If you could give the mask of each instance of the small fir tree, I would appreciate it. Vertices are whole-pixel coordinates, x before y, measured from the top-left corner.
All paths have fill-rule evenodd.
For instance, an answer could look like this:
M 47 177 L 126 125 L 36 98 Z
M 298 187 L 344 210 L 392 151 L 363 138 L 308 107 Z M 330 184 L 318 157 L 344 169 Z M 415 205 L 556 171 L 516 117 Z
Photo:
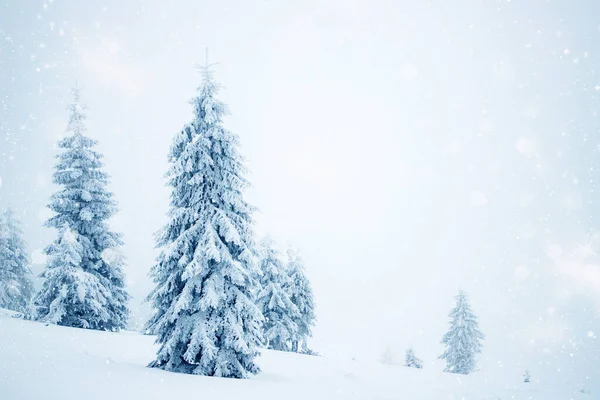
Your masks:
M 438 358 L 446 360 L 446 367 L 443 371 L 460 374 L 468 374 L 474 371 L 476 367 L 476 355 L 481 353 L 484 336 L 479 330 L 477 318 L 471 310 L 465 291 L 460 290 L 456 297 L 456 305 L 449 314 L 450 330 L 443 336 L 442 343 L 446 345 L 446 351 Z
M 94 306 L 81 307 L 87 300 L 76 301 L 69 297 L 63 297 L 64 293 L 74 293 L 72 288 L 55 287 L 48 283 L 44 284 L 44 289 L 36 297 L 37 319 L 51 321 L 61 325 L 102 330 L 118 330 L 126 327 L 129 315 L 127 304 L 129 296 L 125 289 L 125 279 L 123 271 L 123 259 L 115 257 L 108 263 L 106 254 L 119 253 L 122 242 L 121 235 L 110 230 L 107 221 L 116 211 L 116 203 L 111 192 L 107 190 L 108 176 L 103 170 L 102 155 L 93 149 L 98 142 L 86 136 L 84 107 L 80 102 L 80 89 L 73 89 L 74 100 L 69 107 L 68 135 L 57 144 L 62 151 L 58 156 L 52 181 L 61 189 L 52 195 L 48 207 L 56 214 L 46 222 L 46 226 L 59 230 L 59 236 L 45 251 L 49 258 L 48 271 L 42 274 L 45 279 L 55 278 L 56 271 L 65 268 L 71 271 L 70 277 L 63 282 L 79 288 L 79 293 L 91 297 L 89 305 L 102 298 L 102 310 Z M 81 246 L 80 258 L 74 257 L 68 262 L 60 262 L 60 252 L 64 250 L 65 235 L 75 237 L 76 247 Z M 58 313 L 50 315 L 52 309 L 65 310 L 64 318 L 57 319 Z M 80 260 L 74 265 L 73 260 Z
M 291 349 L 294 352 L 303 352 L 308 349 L 307 344 L 307 338 L 312 337 L 312 331 L 315 321 L 314 301 L 312 288 L 305 272 L 304 263 L 298 252 L 288 249 L 288 262 L 286 270 L 289 277 L 288 282 L 284 289 L 289 295 L 291 302 L 296 306 L 299 311 L 294 319 L 297 329 L 296 335 L 292 338 Z
M 314 356 L 322 356 L 318 352 L 312 349 L 311 349 L 304 343 L 301 348 L 299 352 L 300 354 Z
M 530 383 L 530 379 L 531 379 L 529 370 L 525 370 L 523 374 L 523 377 L 524 383 Z
M 100 275 L 88 272 L 81 267 L 84 256 L 84 247 L 81 243 L 82 237 L 65 225 L 60 229 L 58 239 L 52 244 L 48 250 L 49 255 L 46 267 L 41 276 L 44 280 L 42 288 L 37 296 L 39 321 L 75 327 L 98 329 L 101 322 L 108 321 L 110 317 L 108 305 L 111 295 L 108 289 L 109 283 Z
M 388 346 L 387 345 L 381 356 L 380 361 L 382 364 L 387 365 L 395 365 L 396 363 L 394 355 L 390 347 Z
M 283 351 L 290 351 L 292 342 L 298 340 L 299 334 L 299 328 L 296 322 L 301 317 L 297 306 L 291 301 L 288 289 L 291 283 L 287 273 L 271 239 L 265 237 L 260 244 L 260 252 L 261 260 L 260 265 L 262 273 L 261 280 L 261 289 L 258 294 L 257 303 L 265 318 L 263 327 L 265 343 L 268 348 Z
M 31 273 L 29 266 L 29 259 L 27 255 L 25 244 L 20 226 L 11 209 L 0 210 L 0 308 L 6 308 L 15 311 L 22 312 L 26 312 L 30 301 L 33 295 L 33 284 L 30 277 Z
M 422 369 L 423 368 L 423 364 L 422 360 L 415 356 L 414 352 L 412 348 L 410 348 L 406 350 L 405 357 L 405 361 L 404 366 L 412 368 Z
M 157 245 L 162 249 L 150 273 L 157 287 L 148 295 L 154 311 L 146 330 L 157 335 L 158 353 L 150 366 L 176 372 L 220 377 L 245 378 L 260 371 L 255 362 L 261 340 L 262 315 L 252 299 L 256 284 L 254 277 L 257 270 L 252 229 L 253 208 L 245 201 L 243 193 L 248 185 L 242 159 L 238 153 L 238 137 L 225 129 L 222 120 L 227 111 L 225 105 L 217 99 L 219 88 L 208 66 L 201 67 L 203 82 L 191 102 L 194 108 L 194 118 L 174 139 L 169 156 L 168 184 L 172 190 L 168 224 L 157 234 Z

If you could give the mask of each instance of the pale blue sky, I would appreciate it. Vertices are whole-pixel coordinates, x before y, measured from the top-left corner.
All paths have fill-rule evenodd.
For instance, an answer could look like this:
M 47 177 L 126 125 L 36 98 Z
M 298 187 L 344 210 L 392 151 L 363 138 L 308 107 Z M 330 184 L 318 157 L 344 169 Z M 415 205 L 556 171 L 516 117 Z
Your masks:
M 301 249 L 315 290 L 319 319 L 312 345 L 329 356 L 377 358 L 387 343 L 400 356 L 410 344 L 435 369 L 453 293 L 461 286 L 469 293 L 487 339 L 481 370 L 519 375 L 527 367 L 547 380 L 567 379 L 572 382 L 600 373 L 600 266 L 592 233 L 600 229 L 596 184 L 600 139 L 596 109 L 599 98 L 600 32 L 599 7 L 594 1 L 365 1 L 360 0 L 258 1 L 120 1 L 0 1 L 0 205 L 12 205 L 23 220 L 32 253 L 48 244 L 54 232 L 41 226 L 48 197 L 56 140 L 65 130 L 69 89 L 78 79 L 89 107 L 88 133 L 99 141 L 121 210 L 113 224 L 125 236 L 132 305 L 140 322 L 147 312 L 139 304 L 152 285 L 146 276 L 155 256 L 152 234 L 164 223 L 169 197 L 162 178 L 171 137 L 191 118 L 188 101 L 201 79 L 192 64 L 204 61 L 204 50 L 207 46 L 232 114 L 225 123 L 240 137 L 253 186 L 247 196 L 259 209 L 257 232 L 270 234 L 283 246 L 289 243 Z

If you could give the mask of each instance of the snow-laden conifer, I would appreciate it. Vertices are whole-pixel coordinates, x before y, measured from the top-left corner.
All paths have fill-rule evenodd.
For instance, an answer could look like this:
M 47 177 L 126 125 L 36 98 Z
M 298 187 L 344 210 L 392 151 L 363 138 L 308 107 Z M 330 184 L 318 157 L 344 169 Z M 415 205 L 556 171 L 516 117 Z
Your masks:
M 47 250 L 49 255 L 46 267 L 41 276 L 44 280 L 42 288 L 35 299 L 38 306 L 38 317 L 40 321 L 75 327 L 98 329 L 102 328 L 110 318 L 108 303 L 112 293 L 108 290 L 109 283 L 102 277 L 81 267 L 84 256 L 84 246 L 80 243 L 84 238 L 66 226 L 60 229 L 58 238 Z
M 26 248 L 25 244 L 20 226 L 11 209 L 0 210 L 0 308 L 5 308 L 16 311 L 22 312 L 26 312 L 29 303 L 33 295 L 33 284 L 31 280 L 31 272 L 29 268 L 29 259 L 26 252 Z
M 268 348 L 283 351 L 290 351 L 292 347 L 292 341 L 298 341 L 299 326 L 295 323 L 300 319 L 300 313 L 296 305 L 291 301 L 288 289 L 291 283 L 287 272 L 271 238 L 264 238 L 260 244 L 261 289 L 257 297 L 257 303 L 264 316 L 264 323 L 263 327 L 265 344 Z
M 413 368 L 417 368 L 419 369 L 423 368 L 423 364 L 422 360 L 415 356 L 414 351 L 412 348 L 410 348 L 406 350 L 405 355 L 405 361 L 404 366 Z
M 450 330 L 443 336 L 442 343 L 446 345 L 446 351 L 438 358 L 446 360 L 445 372 L 449 372 L 467 375 L 476 369 L 476 355 L 481 353 L 484 336 L 479 329 L 477 318 L 471 309 L 465 292 L 460 290 L 456 297 L 456 305 L 449 314 Z
M 297 329 L 296 334 L 292 337 L 291 350 L 295 352 L 304 352 L 308 349 L 307 344 L 307 338 L 312 337 L 312 329 L 316 320 L 315 313 L 314 300 L 312 288 L 306 274 L 303 261 L 298 252 L 291 249 L 287 251 L 288 261 L 286 269 L 289 278 L 288 283 L 284 288 L 288 294 L 291 301 L 297 308 L 299 312 L 294 319 Z
M 45 225 L 59 230 L 59 236 L 45 251 L 49 260 L 42 277 L 46 279 L 57 279 L 59 269 L 70 276 L 58 287 L 47 282 L 35 300 L 38 319 L 54 322 L 61 325 L 103 330 L 117 330 L 126 327 L 129 314 L 127 303 L 129 297 L 126 291 L 122 257 L 108 263 L 104 255 L 108 253 L 118 253 L 122 244 L 121 235 L 110 230 L 107 221 L 116 211 L 116 203 L 111 192 L 107 189 L 108 175 L 103 171 L 102 155 L 93 149 L 98 143 L 85 135 L 85 108 L 80 102 L 80 91 L 76 88 L 73 92 L 74 99 L 69 108 L 68 135 L 57 143 L 61 151 L 57 158 L 52 181 L 61 188 L 51 196 L 48 206 L 55 214 Z M 72 236 L 75 243 L 71 247 L 81 248 L 79 252 L 68 248 L 72 257 L 63 261 L 60 256 Z M 58 318 L 62 311 L 49 315 L 54 310 L 64 310 L 64 317 Z M 77 291 L 78 299 L 68 297 Z M 67 286 L 72 284 L 77 290 Z
M 171 195 L 168 224 L 157 234 L 157 244 L 161 251 L 150 273 L 156 285 L 148 298 L 154 310 L 146 330 L 157 335 L 157 342 L 160 346 L 155 360 L 149 366 L 177 372 L 222 377 L 245 378 L 260 371 L 255 362 L 261 340 L 262 313 L 254 303 L 252 294 L 255 289 L 256 260 L 252 229 L 252 207 L 245 201 L 243 193 L 248 185 L 242 159 L 238 152 L 238 137 L 224 128 L 222 119 L 226 113 L 226 107 L 217 97 L 219 87 L 208 66 L 202 68 L 203 82 L 191 102 L 194 110 L 193 119 L 174 138 L 169 155 L 170 168 L 167 174 Z

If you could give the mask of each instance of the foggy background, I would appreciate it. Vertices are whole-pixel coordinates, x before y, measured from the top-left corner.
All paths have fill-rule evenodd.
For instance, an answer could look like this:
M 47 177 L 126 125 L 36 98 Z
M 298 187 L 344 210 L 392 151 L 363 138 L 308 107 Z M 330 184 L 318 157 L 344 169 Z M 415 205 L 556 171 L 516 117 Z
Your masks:
M 44 207 L 55 187 L 50 183 L 57 141 L 65 131 L 70 88 L 78 81 L 88 108 L 88 134 L 99 141 L 120 211 L 111 225 L 123 235 L 134 329 L 142 326 L 149 310 L 142 302 L 153 286 L 147 275 L 156 255 L 153 235 L 166 221 L 169 191 L 163 184 L 171 138 L 192 118 L 189 101 L 202 79 L 192 65 L 204 62 L 205 47 L 224 88 L 220 95 L 232 110 L 225 126 L 239 135 L 252 186 L 247 199 L 261 210 L 256 216 L 256 234 L 270 234 L 283 248 L 290 244 L 301 251 L 315 294 L 318 320 L 310 346 L 326 356 L 377 360 L 388 345 L 401 364 L 406 347 L 412 346 L 427 368 L 442 369 L 440 340 L 447 328 L 447 316 L 459 287 L 467 291 L 486 338 L 479 365 L 486 377 L 501 373 L 518 377 L 529 367 L 533 380 L 591 386 L 600 372 L 600 249 L 599 175 L 600 137 L 596 108 L 600 99 L 600 4 L 593 1 L 495 0 L 425 1 L 310 0 L 306 1 L 34 1 L 0 0 L 0 206 L 12 205 L 22 221 L 36 276 L 44 268 L 43 250 L 56 233 L 41 226 L 51 213 Z

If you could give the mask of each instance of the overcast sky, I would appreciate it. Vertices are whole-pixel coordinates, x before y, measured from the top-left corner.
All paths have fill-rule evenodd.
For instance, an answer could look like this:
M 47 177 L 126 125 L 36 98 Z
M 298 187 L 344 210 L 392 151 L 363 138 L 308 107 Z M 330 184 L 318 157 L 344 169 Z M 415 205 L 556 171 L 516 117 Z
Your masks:
M 147 275 L 156 255 L 153 234 L 165 221 L 169 194 L 163 178 L 170 141 L 192 115 L 189 100 L 202 79 L 192 65 L 204 62 L 206 47 L 232 113 L 225 125 L 240 137 L 252 184 L 247 198 L 258 207 L 256 234 L 270 234 L 284 250 L 289 244 L 301 250 L 315 292 L 318 320 L 311 346 L 331 357 L 377 359 L 387 345 L 401 358 L 408 345 L 433 368 L 440 368 L 441 339 L 447 325 L 447 315 L 459 286 L 467 291 L 487 338 L 480 368 L 486 373 L 520 374 L 529 367 L 534 379 L 567 380 L 574 385 L 600 373 L 600 262 L 598 258 L 600 222 L 598 102 L 600 98 L 600 19 L 600 5 L 593 1 L 498 0 L 421 1 L 315 0 L 293 1 L 22 1 L 0 0 L 0 204 L 14 207 L 23 222 L 36 273 L 43 269 L 42 249 L 56 233 L 41 226 L 50 213 L 46 208 L 57 141 L 65 131 L 70 88 L 78 80 L 88 107 L 88 134 L 99 141 L 121 210 L 112 223 L 124 236 L 128 278 L 136 327 L 145 321 L 148 307 L 139 305 L 152 286 Z

